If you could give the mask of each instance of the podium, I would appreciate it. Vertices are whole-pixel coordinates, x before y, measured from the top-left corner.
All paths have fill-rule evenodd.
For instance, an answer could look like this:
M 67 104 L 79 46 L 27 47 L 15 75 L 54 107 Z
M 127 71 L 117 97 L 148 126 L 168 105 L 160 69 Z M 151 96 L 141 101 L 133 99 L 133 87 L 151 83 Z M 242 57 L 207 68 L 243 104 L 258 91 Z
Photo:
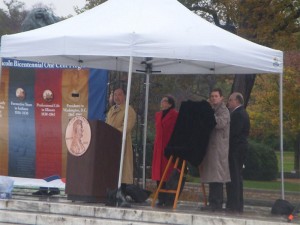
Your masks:
M 85 153 L 80 156 L 74 156 L 68 152 L 67 159 L 67 166 L 66 187 L 65 191 L 67 195 L 67 199 L 75 201 L 98 202 L 104 202 L 107 198 L 107 190 L 112 190 L 117 188 L 118 184 L 119 170 L 121 151 L 122 133 L 116 129 L 102 121 L 96 120 L 88 120 L 91 128 L 91 139 L 90 144 Z

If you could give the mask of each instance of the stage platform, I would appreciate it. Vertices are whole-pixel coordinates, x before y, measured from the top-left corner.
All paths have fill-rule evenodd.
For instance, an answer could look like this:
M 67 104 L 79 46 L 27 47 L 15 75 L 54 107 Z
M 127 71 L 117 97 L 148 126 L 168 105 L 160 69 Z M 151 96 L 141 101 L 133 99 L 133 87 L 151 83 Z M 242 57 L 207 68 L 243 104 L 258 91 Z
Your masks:
M 67 225 L 72 224 L 89 225 L 93 224 L 108 225 L 148 225 L 161 224 L 184 225 L 273 225 L 277 225 L 300 224 L 299 218 L 295 218 L 292 222 L 289 223 L 286 216 L 275 216 L 271 214 L 269 206 L 246 205 L 243 214 L 234 214 L 223 211 L 221 212 L 204 212 L 200 210 L 202 203 L 195 201 L 179 201 L 177 209 L 167 208 L 151 208 L 151 198 L 142 204 L 132 203 L 130 208 L 108 207 L 101 203 L 97 203 L 73 202 L 67 199 L 62 188 L 60 195 L 48 196 L 35 196 L 31 194 L 38 189 L 24 187 L 16 187 L 13 192 L 12 199 L 0 201 L 0 224 L 62 224 Z

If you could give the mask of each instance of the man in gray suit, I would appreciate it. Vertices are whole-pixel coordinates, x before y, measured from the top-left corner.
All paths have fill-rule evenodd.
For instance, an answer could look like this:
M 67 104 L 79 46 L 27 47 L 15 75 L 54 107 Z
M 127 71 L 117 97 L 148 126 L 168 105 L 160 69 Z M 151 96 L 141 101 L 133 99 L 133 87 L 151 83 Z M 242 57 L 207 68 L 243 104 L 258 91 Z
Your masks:
M 209 141 L 205 156 L 199 168 L 201 183 L 209 183 L 209 192 L 208 201 L 209 205 L 206 207 L 202 207 L 201 210 L 218 211 L 222 210 L 223 200 L 223 184 L 229 182 L 230 182 L 230 177 L 228 161 L 229 143 L 230 115 L 229 111 L 223 101 L 223 97 L 221 89 L 217 88 L 211 91 L 209 101 L 214 111 L 214 116 L 216 121 L 216 125 L 210 134 Z

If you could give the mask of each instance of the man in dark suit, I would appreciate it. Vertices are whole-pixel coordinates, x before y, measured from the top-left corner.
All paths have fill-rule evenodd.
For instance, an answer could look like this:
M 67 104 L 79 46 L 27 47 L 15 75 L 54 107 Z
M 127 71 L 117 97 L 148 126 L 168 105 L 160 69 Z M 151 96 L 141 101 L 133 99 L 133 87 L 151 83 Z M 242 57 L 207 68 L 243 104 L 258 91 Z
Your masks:
M 243 200 L 243 183 L 242 172 L 246 157 L 248 149 L 248 143 L 247 139 L 249 134 L 250 127 L 250 123 L 248 114 L 243 106 L 244 102 L 243 95 L 237 92 L 235 92 L 230 95 L 228 102 L 228 107 L 231 113 L 230 118 L 230 127 L 229 150 L 229 165 L 231 180 L 232 181 L 226 184 L 227 198 L 226 208 L 228 211 L 239 212 L 243 212 L 244 203 Z

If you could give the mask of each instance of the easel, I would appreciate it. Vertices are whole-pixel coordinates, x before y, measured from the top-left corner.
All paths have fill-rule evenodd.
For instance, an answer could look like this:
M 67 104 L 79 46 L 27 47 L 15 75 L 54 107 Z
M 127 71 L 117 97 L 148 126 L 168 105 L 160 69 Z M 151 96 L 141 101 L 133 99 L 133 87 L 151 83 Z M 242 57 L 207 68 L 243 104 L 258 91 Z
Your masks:
M 171 193 L 175 194 L 175 197 L 173 205 L 173 209 L 176 209 L 181 187 L 185 169 L 186 169 L 186 160 L 183 160 L 181 167 L 182 168 L 178 168 L 178 166 L 180 158 L 178 157 L 177 157 L 173 168 L 180 169 L 180 175 L 178 183 L 177 188 L 176 190 L 162 189 L 162 185 L 166 177 L 167 173 L 168 170 L 174 157 L 172 154 L 169 159 L 166 167 L 163 173 L 163 175 L 160 182 L 158 187 L 153 198 L 151 206 L 154 207 L 155 205 L 156 200 L 158 197 L 159 193 Z M 204 203 L 206 207 L 207 204 L 205 189 L 204 184 L 202 182 L 201 186 L 204 199 Z

